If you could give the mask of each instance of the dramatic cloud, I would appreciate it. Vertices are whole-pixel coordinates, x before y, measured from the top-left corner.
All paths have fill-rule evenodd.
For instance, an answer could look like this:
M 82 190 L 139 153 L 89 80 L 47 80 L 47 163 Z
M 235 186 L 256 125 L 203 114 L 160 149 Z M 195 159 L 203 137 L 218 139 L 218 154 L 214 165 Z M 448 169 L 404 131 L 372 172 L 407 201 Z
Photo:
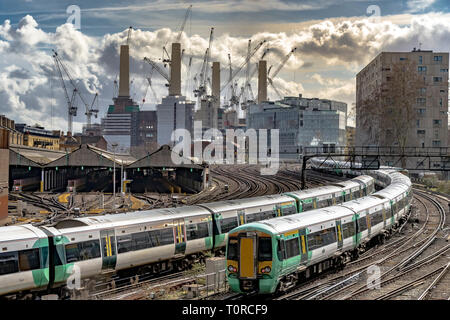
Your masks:
M 314 97 L 334 99 L 346 102 L 350 105 L 355 99 L 355 74 L 381 51 L 397 50 L 408 51 L 422 43 L 422 49 L 447 50 L 450 39 L 450 15 L 432 13 L 412 17 L 410 24 L 396 24 L 384 17 L 380 22 L 365 18 L 334 21 L 328 20 L 306 25 L 295 32 L 260 32 L 251 36 L 252 48 L 265 39 L 265 44 L 254 56 L 250 62 L 253 71 L 265 48 L 269 50 L 265 57 L 273 72 L 293 47 L 298 50 L 290 57 L 273 83 L 282 95 Z M 0 64 L 0 111 L 18 122 L 40 123 L 48 127 L 67 130 L 67 104 L 53 62 L 51 49 L 55 49 L 68 67 L 86 101 L 91 102 L 95 92 L 99 92 L 100 97 L 99 106 L 103 116 L 114 94 L 114 80 L 118 77 L 119 47 L 127 41 L 127 30 L 98 37 L 87 36 L 69 24 L 60 25 L 54 32 L 44 32 L 33 18 L 27 14 L 15 27 L 7 20 L 0 25 L 0 51 L 3 60 Z M 169 67 L 164 68 L 162 61 L 164 45 L 171 52 L 170 45 L 179 34 L 165 27 L 154 31 L 133 30 L 130 48 L 131 62 L 131 92 L 136 102 L 140 104 L 147 90 L 145 109 L 154 106 L 156 102 L 146 80 L 151 68 L 143 61 L 144 57 L 153 58 L 169 75 Z M 233 71 L 242 66 L 247 52 L 248 38 L 221 34 L 214 38 L 211 59 L 220 62 L 222 85 L 228 81 L 228 53 L 231 54 Z M 208 38 L 197 35 L 187 36 L 184 32 L 181 37 L 182 46 L 185 50 L 183 60 L 183 93 L 193 100 L 192 88 L 194 75 L 198 75 L 208 43 Z M 152 80 L 159 101 L 167 93 L 166 81 L 154 70 Z M 75 119 L 74 128 L 79 131 L 85 121 L 84 106 L 78 101 L 78 115 Z M 242 85 L 246 68 L 242 69 L 236 80 Z M 273 89 L 269 87 L 269 96 L 272 101 L 278 98 Z M 256 76 L 251 82 L 253 93 L 257 92 Z M 192 67 L 188 70 L 188 63 L 192 56 Z M 223 96 L 229 88 L 223 88 Z M 286 6 L 293 4 L 286 2 Z

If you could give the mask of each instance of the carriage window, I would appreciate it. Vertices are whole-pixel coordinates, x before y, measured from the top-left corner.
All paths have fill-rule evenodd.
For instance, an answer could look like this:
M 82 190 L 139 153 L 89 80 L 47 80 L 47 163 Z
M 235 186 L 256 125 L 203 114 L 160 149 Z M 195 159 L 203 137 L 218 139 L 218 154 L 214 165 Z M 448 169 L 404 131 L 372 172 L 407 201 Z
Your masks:
M 19 271 L 18 264 L 18 256 L 17 252 L 8 252 L 6 253 L 0 253 L 0 275 L 8 274 L 17 272 Z
M 367 223 L 366 216 L 359 218 L 358 221 L 359 228 L 359 232 L 361 232 L 365 230 L 367 230 Z
M 296 213 L 296 207 L 294 205 L 290 205 L 292 206 L 284 207 L 282 208 L 283 216 L 294 214 Z
M 382 210 L 380 210 L 372 214 L 372 225 L 375 225 L 380 223 L 384 221 L 383 219 Z
M 344 240 L 345 239 L 351 237 L 355 234 L 355 226 L 354 221 L 353 221 L 346 223 L 342 225 L 342 230 Z
M 331 228 L 326 229 L 315 232 L 308 235 L 308 246 L 309 250 L 314 250 L 332 243 L 336 242 L 336 232 L 335 227 L 331 227 Z
M 311 209 L 313 209 L 313 199 L 306 199 L 308 200 L 304 200 L 302 201 L 302 205 L 303 211 L 313 210 Z
M 173 229 L 171 228 L 166 228 L 168 229 L 164 229 L 160 230 L 161 241 L 160 245 L 174 244 L 174 240 Z
M 247 214 L 246 217 L 246 222 L 249 223 L 256 221 L 259 221 L 260 220 L 259 213 L 254 213 L 252 214 Z
M 100 245 L 98 240 L 93 240 L 77 243 L 73 243 L 65 245 L 66 259 L 67 263 L 87 260 L 97 258 L 101 256 L 100 251 Z
M 118 253 L 122 253 L 132 251 L 132 242 L 131 235 L 126 235 L 122 236 L 118 236 L 117 239 Z
M 258 253 L 258 261 L 271 261 L 272 259 L 272 247 L 271 238 L 259 238 Z
M 131 235 L 132 242 L 132 246 L 133 250 L 140 250 L 145 249 L 151 247 L 151 242 L 150 244 L 149 236 L 148 232 L 138 232 L 140 233 L 135 233 Z
M 285 246 L 286 250 L 285 257 L 287 259 L 292 257 L 297 256 L 300 254 L 299 243 L 299 239 L 297 238 L 292 238 L 294 239 L 286 240 L 285 241 Z
M 238 226 L 237 219 L 236 217 L 229 217 L 231 218 L 226 218 L 221 220 L 220 222 L 221 228 L 221 233 L 227 233 L 231 230 Z
M 209 235 L 207 222 L 202 222 L 202 223 L 186 225 L 187 240 L 191 240 L 208 237 Z
M 236 238 L 229 238 L 227 252 L 227 259 L 230 260 L 238 260 L 238 239 Z
M 23 250 L 25 251 L 19 251 L 19 268 L 21 271 L 25 271 L 38 269 L 40 268 L 40 264 L 39 249 L 35 248 L 37 249 Z

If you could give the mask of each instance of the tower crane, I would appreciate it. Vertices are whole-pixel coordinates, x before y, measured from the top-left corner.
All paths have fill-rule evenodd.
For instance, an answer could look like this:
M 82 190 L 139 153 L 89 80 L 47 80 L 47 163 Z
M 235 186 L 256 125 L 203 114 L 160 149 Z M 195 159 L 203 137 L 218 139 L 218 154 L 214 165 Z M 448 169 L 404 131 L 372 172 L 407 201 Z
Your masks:
M 206 94 L 206 89 L 209 69 L 209 65 L 211 54 L 211 48 L 213 40 L 213 36 L 214 28 L 211 28 L 208 47 L 205 52 L 200 72 L 199 87 L 194 90 L 194 93 L 197 98 L 198 96 L 198 103 L 200 103 L 202 96 L 203 98 Z
M 90 106 L 85 100 L 83 96 L 78 89 L 67 67 L 59 57 L 58 53 L 54 50 L 52 50 L 54 54 L 53 55 L 54 61 L 59 74 L 59 75 L 66 98 L 68 102 L 68 131 L 72 132 L 73 126 L 73 116 L 76 116 L 77 112 L 77 108 L 74 104 L 75 99 L 74 95 L 78 95 L 85 106 L 85 114 L 87 117 L 87 127 L 90 128 L 91 124 L 91 118 L 93 114 L 97 119 L 98 109 L 93 109 L 93 105 L 97 99 L 98 93 L 94 96 L 94 99 Z M 69 81 L 73 88 L 73 94 L 72 99 L 69 100 L 66 86 L 64 81 L 63 70 L 66 75 Z
M 224 86 L 221 87 L 221 91 L 227 86 L 229 85 L 239 72 L 243 69 L 253 56 L 266 42 L 266 40 L 264 40 L 259 43 L 256 46 L 246 58 L 244 62 L 234 71 L 230 79 L 226 82 Z
M 273 83 L 273 79 L 275 78 L 286 63 L 296 50 L 298 48 L 293 48 L 285 57 L 274 72 L 273 73 L 273 74 L 270 78 L 269 75 L 272 67 L 270 67 L 268 73 L 268 77 L 267 79 L 269 83 L 276 93 L 281 100 L 283 98 L 279 92 L 276 88 Z
M 157 65 L 157 63 L 150 59 L 146 57 L 144 57 L 144 61 L 146 61 L 148 63 L 162 76 L 170 83 L 170 78 L 168 74 L 161 68 Z M 167 87 L 170 84 L 166 84 Z

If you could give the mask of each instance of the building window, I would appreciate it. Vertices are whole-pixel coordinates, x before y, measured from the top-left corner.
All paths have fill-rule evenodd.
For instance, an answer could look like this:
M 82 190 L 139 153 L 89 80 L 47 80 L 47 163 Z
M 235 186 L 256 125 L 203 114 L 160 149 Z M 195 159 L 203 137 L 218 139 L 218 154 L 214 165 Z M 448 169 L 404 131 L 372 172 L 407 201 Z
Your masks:
M 435 147 L 440 147 L 441 145 L 441 141 L 439 140 L 433 140 L 432 142 L 432 146 Z
M 418 66 L 418 72 L 421 73 L 426 73 L 427 69 L 427 67 L 425 66 Z
M 388 76 L 387 78 L 386 76 L 386 81 L 391 81 L 392 78 Z
M 434 119 L 433 122 L 433 127 L 441 127 L 442 120 L 440 120 Z
M 440 72 L 444 72 L 444 73 L 449 71 L 447 70 L 449 69 L 440 69 Z
M 400 57 L 400 61 L 405 61 L 408 59 L 405 57 Z
M 426 103 L 426 99 L 424 98 L 417 98 L 416 101 L 418 105 L 424 106 Z
M 417 120 L 416 123 L 417 127 L 420 127 L 420 120 Z
M 433 77 L 433 82 L 442 82 L 442 77 Z
M 419 94 L 422 95 L 426 95 L 426 88 L 420 88 L 419 90 Z
M 436 61 L 437 61 L 441 62 L 442 60 L 442 56 L 434 56 L 433 60 Z
M 423 64 L 423 57 L 421 56 L 419 56 L 419 64 Z
M 417 109 L 417 111 L 419 114 L 420 115 L 425 115 L 426 111 L 426 109 Z
M 425 132 L 427 131 L 423 130 L 417 130 L 417 134 L 420 135 L 425 135 Z

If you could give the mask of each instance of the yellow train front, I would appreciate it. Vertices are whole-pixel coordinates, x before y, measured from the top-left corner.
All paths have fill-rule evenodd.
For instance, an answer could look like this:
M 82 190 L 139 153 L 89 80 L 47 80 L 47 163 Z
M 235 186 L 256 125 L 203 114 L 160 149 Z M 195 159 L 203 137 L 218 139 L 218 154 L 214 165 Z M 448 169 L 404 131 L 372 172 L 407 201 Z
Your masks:
M 251 293 L 255 292 L 262 293 L 273 293 L 276 289 L 277 281 L 274 281 L 274 270 L 276 270 L 277 259 L 272 259 L 276 254 L 276 245 L 270 231 L 260 224 L 252 228 L 253 223 L 233 229 L 229 235 L 226 255 L 227 257 L 227 276 L 230 287 L 232 291 L 244 293 Z

